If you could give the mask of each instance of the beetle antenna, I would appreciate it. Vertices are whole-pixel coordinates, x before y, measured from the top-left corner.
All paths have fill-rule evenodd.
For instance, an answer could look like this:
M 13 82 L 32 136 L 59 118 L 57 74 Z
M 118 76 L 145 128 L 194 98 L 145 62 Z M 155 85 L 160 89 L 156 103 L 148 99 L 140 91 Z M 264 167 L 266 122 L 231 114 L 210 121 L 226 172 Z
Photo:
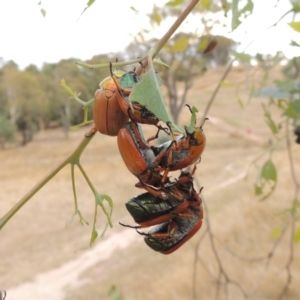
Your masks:
M 110 63 L 109 61 L 110 69 L 111 76 L 113 76 L 112 65 L 111 61 Z
M 206 117 L 203 121 L 203 122 L 200 127 L 201 128 L 202 128 L 206 120 L 208 120 L 210 119 Z
M 120 222 L 119 223 L 121 226 L 135 229 L 140 228 L 140 226 L 134 226 L 126 224 L 124 224 Z
M 186 105 L 189 109 L 192 114 L 192 110 L 189 104 L 185 104 L 185 107 Z

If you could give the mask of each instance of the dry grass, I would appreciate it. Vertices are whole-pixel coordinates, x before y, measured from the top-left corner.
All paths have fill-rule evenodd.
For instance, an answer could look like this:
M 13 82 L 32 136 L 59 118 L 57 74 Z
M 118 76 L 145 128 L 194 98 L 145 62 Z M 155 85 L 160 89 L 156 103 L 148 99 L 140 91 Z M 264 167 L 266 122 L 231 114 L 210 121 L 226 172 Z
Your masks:
M 273 154 L 273 158 L 280 173 L 276 193 L 262 204 L 253 195 L 254 169 L 247 182 L 240 179 L 232 182 L 227 181 L 244 173 L 248 165 L 263 149 L 249 141 L 236 138 L 211 125 L 208 120 L 205 125 L 207 146 L 197 170 L 197 177 L 203 186 L 213 232 L 220 242 L 216 244 L 224 266 L 231 279 L 239 282 L 253 299 L 275 299 L 287 280 L 284 269 L 289 253 L 289 235 L 284 239 L 267 269 L 264 262 L 246 262 L 227 252 L 225 245 L 240 256 L 250 258 L 266 255 L 274 242 L 270 234 L 274 229 L 282 226 L 287 219 L 279 213 L 290 205 L 293 195 L 293 185 L 290 175 L 287 155 L 283 146 Z M 33 279 L 35 275 L 60 266 L 77 258 L 88 249 L 91 226 L 82 226 L 75 220 L 67 229 L 65 225 L 73 213 L 73 198 L 71 189 L 70 170 L 67 168 L 61 172 L 23 207 L 0 233 L 0 288 L 8 291 L 12 288 Z M 114 251 L 109 259 L 99 262 L 80 274 L 82 285 L 66 286 L 66 299 L 113 299 L 107 295 L 111 286 L 115 285 L 125 299 L 192 299 L 192 281 L 196 244 L 207 228 L 205 223 L 197 235 L 173 254 L 166 256 L 153 252 L 144 243 L 142 237 L 128 247 Z M 87 129 L 71 133 L 69 140 L 64 139 L 61 131 L 48 131 L 43 135 L 38 135 L 34 141 L 25 147 L 0 152 L 1 167 L 0 174 L 0 214 L 2 215 L 45 175 L 74 149 Z M 97 135 L 87 149 L 82 159 L 83 165 L 99 192 L 107 193 L 114 199 L 113 228 L 108 230 L 105 239 L 124 229 L 117 222 L 133 223 L 123 203 L 140 192 L 134 186 L 136 180 L 126 169 L 118 152 L 115 138 Z M 231 87 L 223 87 L 220 92 L 209 115 L 220 118 L 228 124 L 243 129 L 251 128 L 252 132 L 268 140 L 269 133 L 264 123 L 260 99 L 252 99 L 246 110 L 241 110 L 236 100 L 235 89 Z M 216 288 L 210 275 L 216 277 L 218 269 L 207 236 L 199 248 L 198 255 L 196 288 L 198 299 L 211 299 L 215 296 Z M 203 110 L 221 74 L 211 70 L 204 78 L 199 78 L 190 94 L 189 103 Z M 83 214 L 91 223 L 95 201 L 82 176 L 78 173 L 77 180 L 78 196 Z M 300 263 L 297 245 L 293 267 L 293 281 L 288 299 L 299 299 L 298 288 L 300 284 Z M 235 84 L 241 81 L 248 74 L 234 69 L 227 80 Z M 241 293 L 233 284 L 229 288 L 230 299 L 242 299 Z M 300 161 L 299 145 L 292 145 L 296 163 Z M 100 232 L 106 221 L 100 211 L 98 227 Z M 247 90 L 243 87 L 239 94 L 242 99 L 247 99 Z M 188 115 L 184 109 L 181 118 L 182 122 L 186 121 Z M 224 290 L 219 298 L 224 300 Z M 260 76 L 256 75 L 255 79 L 258 83 Z M 132 229 L 131 235 L 137 235 Z M 146 127 L 146 135 L 150 134 Z

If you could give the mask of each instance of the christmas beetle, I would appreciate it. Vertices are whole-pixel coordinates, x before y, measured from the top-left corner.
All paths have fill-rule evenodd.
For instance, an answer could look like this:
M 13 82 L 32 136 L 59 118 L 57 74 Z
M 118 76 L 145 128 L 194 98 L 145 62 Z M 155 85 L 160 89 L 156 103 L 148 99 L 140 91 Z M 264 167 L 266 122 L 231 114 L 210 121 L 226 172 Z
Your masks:
M 131 173 L 137 177 L 142 182 L 156 186 L 160 184 L 162 179 L 162 175 L 157 171 L 153 170 L 158 166 L 160 160 L 166 153 L 169 149 L 164 149 L 156 156 L 153 150 L 153 146 L 150 146 L 144 138 L 140 125 L 134 122 L 128 122 L 124 127 L 120 129 L 117 137 L 118 147 L 121 155 L 125 164 Z
M 99 89 L 96 91 L 95 96 L 93 111 L 94 124 L 96 130 L 103 134 L 111 136 L 116 136 L 121 128 L 127 123 L 129 119 L 127 115 L 121 109 L 116 98 L 117 92 L 117 88 L 114 81 L 111 77 L 106 77 L 99 85 Z M 115 76 L 119 74 L 120 77 L 122 73 L 117 73 Z
M 146 188 L 150 192 L 134 197 L 126 203 L 126 207 L 136 223 L 140 224 L 140 226 L 133 226 L 120 224 L 127 227 L 138 228 L 152 226 L 169 220 L 190 206 L 200 206 L 201 200 L 193 187 L 192 176 L 189 172 L 182 172 L 180 176 L 176 182 L 168 184 L 158 189 L 164 191 L 159 193 L 157 188 L 153 187 L 149 188 L 148 184 Z
M 195 119 L 195 114 L 197 110 L 194 106 L 193 110 L 189 107 L 192 113 L 191 123 L 189 127 L 185 127 L 186 133 L 172 141 L 168 141 L 154 148 L 155 155 L 159 155 L 161 153 L 166 153 L 160 161 L 160 171 L 165 171 L 164 176 L 168 175 L 168 171 L 173 171 L 182 169 L 188 167 L 189 165 L 197 163 L 200 159 L 203 152 L 205 148 L 206 142 L 206 138 L 202 128 L 203 124 L 199 127 L 194 127 Z
M 154 196 L 150 193 L 144 193 L 140 195 L 135 197 L 134 197 L 125 204 L 128 211 L 133 218 L 135 222 L 139 224 L 138 226 L 127 225 L 120 223 L 123 226 L 133 228 L 140 228 L 147 227 L 159 224 L 167 221 L 173 218 L 177 214 L 185 210 L 188 206 L 188 201 L 179 201 L 171 197 L 167 200 L 163 200 L 159 198 Z
M 137 231 L 140 235 L 145 235 L 144 239 L 146 243 L 150 248 L 163 254 L 169 254 L 173 252 L 183 245 L 186 242 L 201 228 L 203 216 L 203 209 L 201 204 L 200 206 L 190 207 L 176 216 L 172 219 L 156 226 L 151 230 L 147 233 Z
M 133 86 L 141 81 L 140 77 L 133 71 L 125 72 L 120 77 L 118 73 L 112 71 L 112 64 L 110 64 L 110 68 L 111 76 L 114 81 L 117 88 L 116 98 L 120 107 L 124 113 L 129 115 L 130 118 L 136 122 L 143 124 L 148 124 L 158 126 L 159 119 L 144 106 L 138 103 L 131 103 L 128 97 L 132 90 Z

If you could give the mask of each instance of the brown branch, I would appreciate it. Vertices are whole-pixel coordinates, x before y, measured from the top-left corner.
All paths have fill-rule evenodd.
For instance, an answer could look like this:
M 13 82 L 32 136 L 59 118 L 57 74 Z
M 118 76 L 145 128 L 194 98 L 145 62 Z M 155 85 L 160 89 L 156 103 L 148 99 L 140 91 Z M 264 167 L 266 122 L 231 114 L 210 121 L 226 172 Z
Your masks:
M 219 291 L 219 286 L 224 285 L 225 291 L 227 295 L 228 293 L 228 285 L 230 284 L 234 285 L 240 290 L 246 300 L 248 296 L 242 287 L 237 281 L 233 280 L 230 278 L 225 270 L 218 252 L 216 247 L 214 237 L 211 228 L 210 220 L 209 215 L 209 211 L 204 198 L 203 194 L 201 194 L 201 198 L 203 201 L 204 208 L 205 214 L 205 218 L 207 226 L 207 230 L 212 250 L 217 263 L 219 269 L 219 273 L 217 282 L 216 297 L 218 297 Z M 197 178 L 195 178 L 196 185 L 200 188 L 200 186 L 199 182 Z M 225 280 L 225 282 L 222 282 L 222 276 Z
M 199 123 L 203 123 L 203 122 L 207 116 L 208 113 L 212 104 L 213 103 L 218 92 L 222 84 L 222 83 L 225 79 L 229 73 L 231 69 L 233 64 L 236 59 L 232 59 L 227 68 L 219 81 L 217 86 L 214 91 L 207 105 L 202 117 L 202 121 Z
M 202 241 L 206 235 L 207 233 L 207 228 L 200 237 L 196 245 L 195 249 L 195 253 L 193 267 L 192 287 L 193 300 L 197 300 L 196 284 L 197 272 L 197 264 L 198 260 L 202 263 L 204 267 L 206 267 L 204 264 L 204 263 L 201 258 L 201 257 L 198 256 L 198 252 L 200 248 Z
M 295 224 L 295 215 L 293 211 L 290 212 L 291 224 L 291 235 L 290 239 L 289 256 L 287 263 L 285 267 L 287 274 L 287 280 L 285 285 L 279 297 L 279 299 L 283 299 L 283 298 L 287 293 L 291 284 L 292 280 L 292 277 L 291 266 L 293 262 L 294 258 L 294 246 Z M 294 164 L 295 166 L 295 164 L 291 148 L 291 143 L 289 135 L 289 118 L 287 118 L 285 123 L 286 135 L 287 152 L 288 152 L 289 161 L 291 176 L 294 182 L 295 186 L 295 193 L 294 200 L 291 207 L 295 207 L 299 194 L 300 188 L 300 184 L 298 179 L 296 175 Z

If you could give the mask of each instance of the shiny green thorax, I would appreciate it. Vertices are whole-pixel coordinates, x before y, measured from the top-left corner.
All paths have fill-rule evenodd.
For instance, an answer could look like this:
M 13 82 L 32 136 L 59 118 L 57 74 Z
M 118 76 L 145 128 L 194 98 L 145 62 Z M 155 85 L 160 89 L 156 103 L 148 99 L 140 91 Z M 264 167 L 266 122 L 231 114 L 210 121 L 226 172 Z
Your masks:
M 137 76 L 135 72 L 131 71 L 126 73 L 125 73 L 118 79 L 122 89 L 131 89 L 136 83 L 140 82 L 140 78 Z

